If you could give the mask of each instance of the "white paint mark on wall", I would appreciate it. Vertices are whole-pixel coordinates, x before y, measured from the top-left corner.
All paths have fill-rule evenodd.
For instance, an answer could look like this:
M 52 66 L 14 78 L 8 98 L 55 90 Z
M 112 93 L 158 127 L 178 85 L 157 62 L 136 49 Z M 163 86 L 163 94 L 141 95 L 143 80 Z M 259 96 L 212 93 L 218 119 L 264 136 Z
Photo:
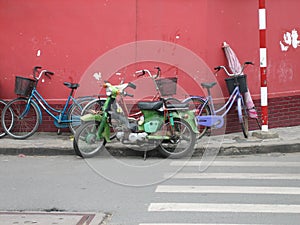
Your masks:
M 100 80 L 102 76 L 101 72 L 96 73 L 98 72 L 94 73 L 93 76 L 96 80 L 100 81 L 98 80 Z
M 289 82 L 293 80 L 294 74 L 293 64 L 288 62 L 288 60 L 281 60 L 281 61 L 278 65 L 277 73 L 278 75 L 279 80 L 283 83 Z
M 38 50 L 36 55 L 38 56 L 36 57 L 40 57 L 41 53 L 41 50 L 40 49 Z
M 266 67 L 267 65 L 267 49 L 265 48 L 260 48 L 260 66 L 262 67 Z
M 262 30 L 266 29 L 266 9 L 259 9 L 259 29 Z
M 300 47 L 300 40 L 297 39 L 299 38 L 298 31 L 295 29 L 294 28 L 291 32 L 287 32 L 283 34 L 283 40 L 279 42 L 282 51 L 287 51 L 291 45 L 294 49 Z

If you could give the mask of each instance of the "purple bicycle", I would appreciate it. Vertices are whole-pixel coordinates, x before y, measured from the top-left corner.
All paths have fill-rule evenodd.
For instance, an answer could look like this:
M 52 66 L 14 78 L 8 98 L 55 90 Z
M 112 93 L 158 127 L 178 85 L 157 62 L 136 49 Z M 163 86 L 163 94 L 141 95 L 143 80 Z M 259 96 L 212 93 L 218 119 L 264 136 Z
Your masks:
M 224 105 L 217 109 L 215 109 L 214 103 L 211 94 L 210 89 L 217 84 L 216 82 L 208 83 L 201 83 L 202 87 L 207 89 L 208 94 L 207 98 L 199 96 L 191 96 L 182 102 L 190 103 L 194 104 L 194 106 L 198 115 L 197 117 L 198 127 L 200 134 L 201 135 L 197 138 L 201 138 L 206 132 L 209 127 L 219 128 L 223 127 L 224 123 L 224 118 L 228 113 L 236 101 L 237 105 L 238 119 L 241 126 L 244 137 L 248 139 L 248 113 L 246 105 L 243 98 L 242 94 L 248 91 L 246 77 L 246 75 L 242 75 L 244 68 L 248 65 L 253 65 L 253 62 L 245 62 L 242 67 L 242 70 L 237 74 L 233 74 L 229 73 L 225 66 L 219 66 L 215 68 L 217 74 L 222 68 L 230 78 L 226 79 L 227 86 L 230 94 L 229 98 Z

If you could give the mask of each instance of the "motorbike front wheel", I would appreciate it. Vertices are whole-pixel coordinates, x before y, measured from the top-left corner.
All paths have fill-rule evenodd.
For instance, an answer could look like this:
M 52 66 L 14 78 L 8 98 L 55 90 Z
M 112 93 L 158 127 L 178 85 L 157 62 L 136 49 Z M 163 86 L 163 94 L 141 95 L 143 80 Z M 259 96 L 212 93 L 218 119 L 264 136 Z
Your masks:
M 105 143 L 106 145 L 106 140 L 102 137 L 103 138 L 99 138 L 98 133 L 98 128 L 100 124 L 99 122 L 95 121 L 90 121 L 80 125 L 80 126 L 76 131 L 73 142 L 73 146 L 76 154 L 77 155 L 83 158 L 90 158 L 94 156 L 104 149 Z
M 165 123 L 162 128 L 163 134 L 170 137 L 170 139 L 162 141 L 158 147 L 159 152 L 165 157 L 174 158 L 180 158 L 190 156 L 192 156 L 194 149 L 196 139 L 196 135 L 193 131 L 191 127 L 186 121 L 182 120 L 175 120 L 174 122 L 174 126 L 172 127 L 170 123 L 170 122 Z M 172 134 L 171 129 L 174 129 L 173 135 L 170 134 Z

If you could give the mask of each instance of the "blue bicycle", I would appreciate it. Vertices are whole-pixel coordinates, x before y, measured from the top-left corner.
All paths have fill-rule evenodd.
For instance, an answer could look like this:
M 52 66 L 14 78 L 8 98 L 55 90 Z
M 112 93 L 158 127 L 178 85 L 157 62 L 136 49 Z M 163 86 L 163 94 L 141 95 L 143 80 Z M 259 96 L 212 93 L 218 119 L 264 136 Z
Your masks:
M 42 121 L 42 109 L 54 119 L 54 125 L 59 129 L 69 127 L 72 133 L 75 133 L 76 128 L 80 125 L 80 117 L 83 106 L 93 98 L 91 97 L 85 97 L 77 99 L 73 97 L 75 91 L 79 86 L 79 84 L 75 83 L 64 82 L 64 85 L 71 90 L 63 108 L 59 109 L 53 108 L 41 95 L 36 88 L 38 83 L 42 76 L 50 77 L 55 74 L 50 71 L 42 69 L 42 67 L 36 66 L 33 70 L 33 75 L 34 79 L 31 79 L 17 76 L 15 84 L 15 93 L 20 96 L 21 96 L 7 103 L 2 112 L 1 119 L 2 126 L 6 134 L 16 139 L 24 139 L 33 135 L 37 130 Z

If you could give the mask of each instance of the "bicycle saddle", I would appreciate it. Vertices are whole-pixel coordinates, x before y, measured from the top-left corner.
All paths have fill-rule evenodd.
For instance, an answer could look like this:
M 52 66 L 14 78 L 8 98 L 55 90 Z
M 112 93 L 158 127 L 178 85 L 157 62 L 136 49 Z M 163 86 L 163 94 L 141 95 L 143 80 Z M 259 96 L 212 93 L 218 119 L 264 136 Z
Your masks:
M 216 86 L 216 82 L 213 82 L 209 83 L 201 83 L 201 86 L 205 88 L 212 88 L 215 84 Z
M 64 82 L 63 84 L 69 88 L 72 89 L 76 89 L 80 86 L 79 85 L 78 83 L 74 83 Z

